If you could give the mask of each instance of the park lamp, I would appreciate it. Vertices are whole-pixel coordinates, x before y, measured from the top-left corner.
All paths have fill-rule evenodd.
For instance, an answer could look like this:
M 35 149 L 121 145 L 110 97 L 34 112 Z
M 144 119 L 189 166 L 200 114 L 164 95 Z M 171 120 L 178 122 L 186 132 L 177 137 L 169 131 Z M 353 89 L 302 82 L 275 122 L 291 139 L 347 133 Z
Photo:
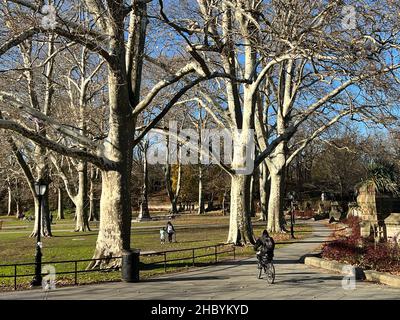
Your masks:
M 41 218 L 42 211 L 41 213 L 42 205 L 42 198 L 45 194 L 47 190 L 47 185 L 44 181 L 40 179 L 34 183 L 34 189 L 39 201 L 39 205 L 37 221 L 38 226 L 37 229 L 36 251 L 35 258 L 35 275 L 31 283 L 32 286 L 38 286 L 42 285 L 42 276 L 41 272 L 42 268 L 42 254 L 41 250 L 42 246 L 41 239 L 41 224 L 42 216 Z
M 34 186 L 36 195 L 38 196 L 42 196 L 46 193 L 47 187 L 46 182 L 45 184 L 42 180 L 38 180 L 40 181 L 35 182 Z

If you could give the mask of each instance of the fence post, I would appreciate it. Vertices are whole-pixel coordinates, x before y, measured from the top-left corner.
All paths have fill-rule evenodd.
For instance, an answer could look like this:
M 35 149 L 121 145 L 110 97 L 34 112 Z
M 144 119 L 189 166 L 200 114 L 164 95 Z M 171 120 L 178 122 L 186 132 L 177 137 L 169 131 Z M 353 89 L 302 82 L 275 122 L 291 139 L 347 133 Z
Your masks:
M 235 260 L 236 259 L 235 252 L 235 246 L 233 246 L 233 259 Z
M 77 285 L 77 261 L 73 262 L 75 263 L 75 285 Z
M 17 290 L 17 265 L 14 265 L 14 290 Z
M 195 253 L 194 255 L 195 251 L 193 248 L 192 252 L 193 262 L 193 266 L 195 266 Z
M 166 264 L 166 252 L 164 252 L 164 271 L 166 272 L 167 269 Z
M 215 245 L 215 264 L 218 260 L 217 255 L 217 245 Z

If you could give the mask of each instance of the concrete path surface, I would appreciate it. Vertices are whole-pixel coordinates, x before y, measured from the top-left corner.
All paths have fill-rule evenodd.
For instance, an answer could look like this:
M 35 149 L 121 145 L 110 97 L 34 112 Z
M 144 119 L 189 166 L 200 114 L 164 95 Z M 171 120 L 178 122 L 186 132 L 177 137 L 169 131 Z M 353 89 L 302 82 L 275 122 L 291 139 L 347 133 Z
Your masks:
M 169 299 L 174 300 L 209 300 L 221 299 L 225 300 L 238 299 L 254 299 L 258 300 L 265 299 L 364 299 L 400 299 L 400 289 L 367 282 L 356 282 L 355 290 L 345 290 L 342 286 L 343 275 L 328 272 L 321 269 L 311 268 L 299 262 L 300 257 L 314 250 L 322 243 L 327 240 L 331 230 L 322 222 L 309 222 L 313 227 L 313 232 L 310 237 L 276 250 L 274 261 L 276 272 L 275 284 L 269 285 L 265 280 L 257 279 L 257 269 L 255 257 L 237 261 L 228 261 L 182 273 L 171 274 L 135 283 L 125 283 L 121 282 L 73 287 L 58 288 L 46 294 L 41 289 L 6 293 L 0 293 L 0 299 L 89 299 L 93 300 L 112 299 L 127 299 L 134 300 L 138 299 L 161 300 Z

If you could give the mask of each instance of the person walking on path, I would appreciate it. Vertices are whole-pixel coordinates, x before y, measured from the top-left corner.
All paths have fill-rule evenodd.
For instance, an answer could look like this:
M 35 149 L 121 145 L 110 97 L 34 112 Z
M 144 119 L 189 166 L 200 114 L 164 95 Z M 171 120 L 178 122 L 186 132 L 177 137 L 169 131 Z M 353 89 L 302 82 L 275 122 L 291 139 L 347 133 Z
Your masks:
M 171 222 L 169 220 L 167 223 L 167 227 L 166 227 L 167 229 L 168 239 L 171 244 L 172 240 L 172 239 L 175 232 L 175 230 Z

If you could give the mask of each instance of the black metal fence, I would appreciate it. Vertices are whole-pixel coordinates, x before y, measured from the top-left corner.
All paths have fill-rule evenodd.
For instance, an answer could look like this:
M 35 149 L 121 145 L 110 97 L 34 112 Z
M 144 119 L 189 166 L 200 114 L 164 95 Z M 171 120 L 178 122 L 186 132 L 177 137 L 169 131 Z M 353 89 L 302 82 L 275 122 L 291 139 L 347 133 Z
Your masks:
M 236 259 L 236 255 L 235 246 L 223 244 L 217 244 L 217 245 L 192 248 L 164 251 L 145 253 L 141 253 L 141 257 L 161 256 L 162 259 L 148 263 L 145 265 L 150 266 L 158 265 L 163 264 L 165 273 L 167 270 L 167 262 L 190 261 L 193 267 L 196 263 L 196 258 L 200 258 L 214 256 L 214 263 L 218 263 L 218 255 L 220 255 L 228 253 L 232 253 L 234 259 Z M 168 259 L 167 256 L 179 252 L 187 252 L 190 254 L 186 257 L 183 257 Z M 196 251 L 209 249 L 213 248 L 213 252 L 199 255 L 196 255 Z M 225 247 L 229 246 L 229 248 L 224 250 L 218 250 L 218 248 Z
M 209 264 L 218 262 L 218 256 L 231 253 L 233 255 L 233 259 L 236 259 L 235 246 L 224 244 L 218 244 L 214 245 L 191 248 L 171 250 L 167 251 L 157 251 L 139 254 L 142 257 L 153 257 L 157 260 L 146 263 L 140 260 L 140 271 L 149 270 L 161 265 L 166 273 L 168 267 L 168 263 L 183 261 L 190 261 L 192 266 L 196 266 L 196 259 L 213 256 L 212 262 L 208 260 L 206 263 Z M 56 271 L 57 276 L 62 275 L 73 274 L 74 276 L 73 284 L 78 285 L 78 275 L 82 273 L 99 272 L 115 271 L 115 268 L 107 268 L 95 269 L 79 268 L 79 264 L 84 263 L 88 264 L 91 262 L 104 261 L 117 260 L 121 260 L 123 257 L 114 257 L 110 258 L 89 259 L 77 260 L 49 261 L 42 262 L 42 266 L 47 265 L 59 265 L 57 264 L 69 265 L 69 271 Z M 24 278 L 33 277 L 35 273 L 26 273 L 19 271 L 21 267 L 24 267 L 25 271 L 31 266 L 35 266 L 35 263 L 21 263 L 17 264 L 8 264 L 0 265 L 0 279 L 13 279 L 13 286 L 16 291 L 18 287 L 18 278 Z M 167 257 L 181 252 L 188 252 L 189 256 L 179 257 L 173 257 L 169 258 Z M 11 274 L 3 274 L 2 270 L 7 268 L 12 270 Z M 201 251 L 207 251 L 209 250 L 213 251 L 209 253 L 195 254 Z M 158 260 L 157 257 L 163 257 Z
M 111 260 L 110 258 L 100 258 L 98 259 L 92 259 L 72 260 L 54 261 L 50 261 L 42 262 L 42 266 L 47 265 L 56 265 L 58 264 L 71 265 L 73 270 L 71 271 L 57 271 L 57 275 L 61 275 L 72 274 L 74 275 L 74 285 L 78 284 L 78 273 L 100 272 L 111 271 L 116 270 L 113 268 L 91 269 L 78 269 L 78 264 L 84 262 L 88 263 L 91 262 L 107 260 Z M 18 273 L 18 268 L 22 267 L 35 266 L 37 263 L 21 263 L 19 264 L 12 264 L 0 265 L 0 270 L 12 267 L 14 271 L 12 275 L 8 275 L 0 274 L 0 279 L 5 278 L 14 278 L 14 290 L 17 290 L 17 279 L 19 278 L 32 277 L 36 275 L 33 273 Z M 121 257 L 113 257 L 112 260 L 116 260 L 123 258 Z M 41 274 L 44 276 L 47 274 Z

